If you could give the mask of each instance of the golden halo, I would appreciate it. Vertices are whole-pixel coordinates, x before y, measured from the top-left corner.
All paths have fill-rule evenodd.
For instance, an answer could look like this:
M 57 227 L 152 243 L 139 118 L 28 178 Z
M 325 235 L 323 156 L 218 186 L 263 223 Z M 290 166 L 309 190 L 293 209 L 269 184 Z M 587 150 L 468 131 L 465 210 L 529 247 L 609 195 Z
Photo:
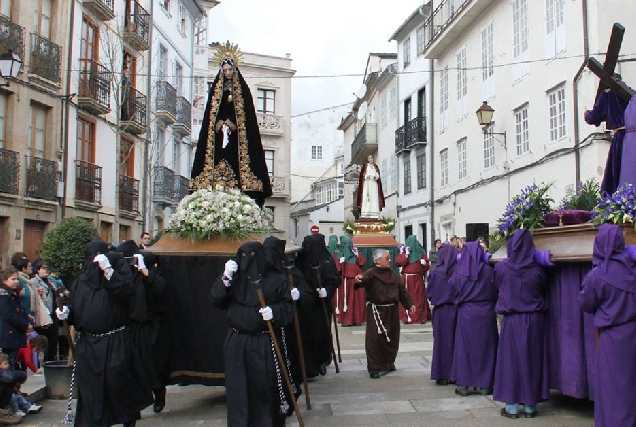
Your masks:
M 241 63 L 243 59 L 243 55 L 236 44 L 232 44 L 229 40 L 223 44 L 219 44 L 216 48 L 216 50 L 213 56 L 213 62 L 219 66 L 223 60 L 229 58 L 233 60 L 235 69 Z

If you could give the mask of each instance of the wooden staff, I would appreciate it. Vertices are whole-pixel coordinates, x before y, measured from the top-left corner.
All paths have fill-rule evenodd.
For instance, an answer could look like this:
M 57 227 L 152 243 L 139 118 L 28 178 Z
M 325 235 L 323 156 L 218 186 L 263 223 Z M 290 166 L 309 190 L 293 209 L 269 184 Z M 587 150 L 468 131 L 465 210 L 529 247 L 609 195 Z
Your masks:
M 297 345 L 301 371 L 303 383 L 307 410 L 312 410 L 311 405 L 308 387 L 304 357 L 304 353 L 300 328 L 298 315 L 296 309 L 294 312 L 294 324 L 295 328 Z M 288 269 L 288 280 L 290 291 L 294 288 L 294 283 L 292 270 L 293 264 L 288 266 L 284 266 Z
M 282 356 L 274 330 L 270 319 L 266 321 L 266 323 L 272 341 L 274 345 L 275 350 L 279 363 L 281 371 L 283 372 L 289 393 L 300 427 L 304 427 L 304 422 L 295 398 L 293 388 L 286 368 L 286 364 Z M 265 299 L 259 284 L 260 279 L 252 283 L 255 283 L 258 299 L 262 308 L 268 307 L 267 306 Z
M 71 356 L 74 360 L 74 354 L 75 348 L 73 338 L 71 334 L 70 327 L 67 320 L 62 320 L 62 324 L 67 336 L 67 339 L 69 344 L 69 348 L 71 353 Z M 57 307 L 61 310 L 64 306 L 64 302 L 62 296 L 62 292 L 54 291 L 55 299 Z M 55 328 L 55 323 L 51 326 Z M 70 358 L 69 361 L 70 363 Z
M 341 372 L 340 371 L 333 343 L 333 337 L 331 329 L 329 325 L 330 324 L 329 319 L 328 312 L 326 307 L 325 298 L 320 298 L 322 302 L 323 309 L 324 315 L 326 321 L 326 325 L 329 331 L 329 345 L 331 350 L 333 362 L 337 373 Z M 318 265 L 312 268 L 314 268 L 316 272 L 319 288 L 322 288 L 322 284 L 319 270 Z
M 338 360 L 341 364 L 342 362 L 341 352 L 341 348 L 339 340 L 339 334 L 337 324 L 337 319 L 334 311 L 332 311 L 335 330 L 337 349 Z M 345 269 L 344 263 L 342 263 L 341 266 L 341 286 L 346 286 Z M 344 317 L 344 312 L 342 314 Z M 335 291 L 338 292 L 338 290 Z

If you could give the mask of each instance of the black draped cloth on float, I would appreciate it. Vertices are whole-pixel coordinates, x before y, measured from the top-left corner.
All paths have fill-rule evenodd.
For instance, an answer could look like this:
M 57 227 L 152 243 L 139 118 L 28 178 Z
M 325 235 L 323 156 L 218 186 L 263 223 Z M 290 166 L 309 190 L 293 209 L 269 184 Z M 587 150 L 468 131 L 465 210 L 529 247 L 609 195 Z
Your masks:
M 306 283 L 307 289 L 300 288 L 300 302 L 298 306 L 298 313 L 302 337 L 305 360 L 306 373 L 308 378 L 316 377 L 319 373 L 322 365 L 328 365 L 332 358 L 330 342 L 331 338 L 330 334 L 332 315 L 332 299 L 341 282 L 332 256 L 326 247 L 324 236 L 320 234 L 313 234 L 305 237 L 302 244 L 302 248 L 297 257 L 295 264 L 302 273 Z M 319 297 L 316 289 L 322 286 L 327 290 L 327 297 L 323 299 Z M 323 303 L 326 305 L 329 322 L 325 318 Z
M 160 335 L 158 344 L 165 348 L 169 355 L 169 365 L 168 384 L 198 384 L 210 386 L 223 386 L 225 382 L 223 359 L 223 344 L 227 329 L 227 320 L 224 312 L 213 305 L 209 298 L 211 280 L 224 272 L 225 257 L 184 256 L 160 255 L 158 259 L 158 265 L 167 284 L 162 302 L 158 305 L 165 305 L 166 314 L 163 318 L 165 329 L 160 329 L 164 334 Z
M 128 302 L 135 292 L 135 284 L 130 273 L 130 268 L 121 255 L 109 256 L 114 271 L 110 280 L 106 279 L 98 264 L 93 262 L 94 255 L 107 252 L 107 245 L 103 242 L 91 242 L 86 249 L 87 255 L 83 270 L 69 297 L 69 322 L 79 331 L 75 349 L 75 381 L 78 391 L 78 397 L 75 421 L 75 426 L 106 427 L 135 420 L 139 411 L 153 403 L 152 394 L 145 393 L 136 381 L 129 361 L 127 331 L 130 322 Z
M 190 189 L 195 190 L 207 188 L 218 189 L 238 188 L 262 206 L 266 198 L 272 195 L 271 184 L 265 160 L 258 123 L 250 90 L 239 70 L 235 67 L 232 79 L 228 80 L 220 69 L 210 90 L 199 137 L 191 174 Z M 229 130 L 229 141 L 224 148 L 224 123 Z
M 210 298 L 216 306 L 225 310 L 229 326 L 224 346 L 228 426 L 235 427 L 259 426 L 266 427 L 283 425 L 292 405 L 287 392 L 284 375 L 275 354 L 272 341 L 265 322 L 259 312 L 260 306 L 256 290 L 257 282 L 263 293 L 266 303 L 272 310 L 273 316 L 272 323 L 275 329 L 280 329 L 290 324 L 293 318 L 294 306 L 285 276 L 278 271 L 268 262 L 264 246 L 259 242 L 247 242 L 238 249 L 236 260 L 240 270 L 235 274 L 227 288 L 219 276 L 210 292 Z

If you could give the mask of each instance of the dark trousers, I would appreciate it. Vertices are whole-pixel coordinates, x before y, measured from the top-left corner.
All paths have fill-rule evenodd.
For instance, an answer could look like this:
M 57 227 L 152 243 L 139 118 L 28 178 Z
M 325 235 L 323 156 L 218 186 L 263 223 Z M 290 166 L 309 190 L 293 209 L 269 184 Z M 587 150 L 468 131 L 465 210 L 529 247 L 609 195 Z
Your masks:
M 46 327 L 39 327 L 35 329 L 37 333 L 46 337 L 48 341 L 48 346 L 46 352 L 43 354 L 45 355 L 44 360 L 47 361 L 52 361 L 56 360 L 58 353 L 58 327 L 55 323 Z

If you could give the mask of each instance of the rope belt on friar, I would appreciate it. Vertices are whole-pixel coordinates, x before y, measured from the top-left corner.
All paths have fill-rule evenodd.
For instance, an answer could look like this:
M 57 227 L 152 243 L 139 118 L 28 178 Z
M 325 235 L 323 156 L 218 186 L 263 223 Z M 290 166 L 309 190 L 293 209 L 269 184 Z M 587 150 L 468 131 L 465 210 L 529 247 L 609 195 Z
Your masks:
M 388 335 L 388 332 L 382 321 L 379 311 L 378 312 L 377 307 L 388 307 L 393 306 L 397 303 L 385 304 L 377 304 L 367 301 L 367 304 L 370 304 L 371 306 L 374 318 L 378 332 L 378 334 L 383 334 L 386 336 L 387 342 L 391 342 L 391 341 Z
M 73 392 L 75 379 L 76 367 L 77 363 L 74 360 L 73 365 L 70 387 L 69 388 L 69 397 L 67 405 L 67 412 L 62 421 L 62 425 L 63 424 L 69 425 L 74 423 L 74 418 L 72 414 L 72 408 Z M 77 335 L 78 341 L 82 335 L 86 335 L 97 338 L 100 338 L 108 336 L 124 331 L 127 327 L 125 325 L 121 327 L 101 334 L 95 334 L 83 331 L 77 331 Z

